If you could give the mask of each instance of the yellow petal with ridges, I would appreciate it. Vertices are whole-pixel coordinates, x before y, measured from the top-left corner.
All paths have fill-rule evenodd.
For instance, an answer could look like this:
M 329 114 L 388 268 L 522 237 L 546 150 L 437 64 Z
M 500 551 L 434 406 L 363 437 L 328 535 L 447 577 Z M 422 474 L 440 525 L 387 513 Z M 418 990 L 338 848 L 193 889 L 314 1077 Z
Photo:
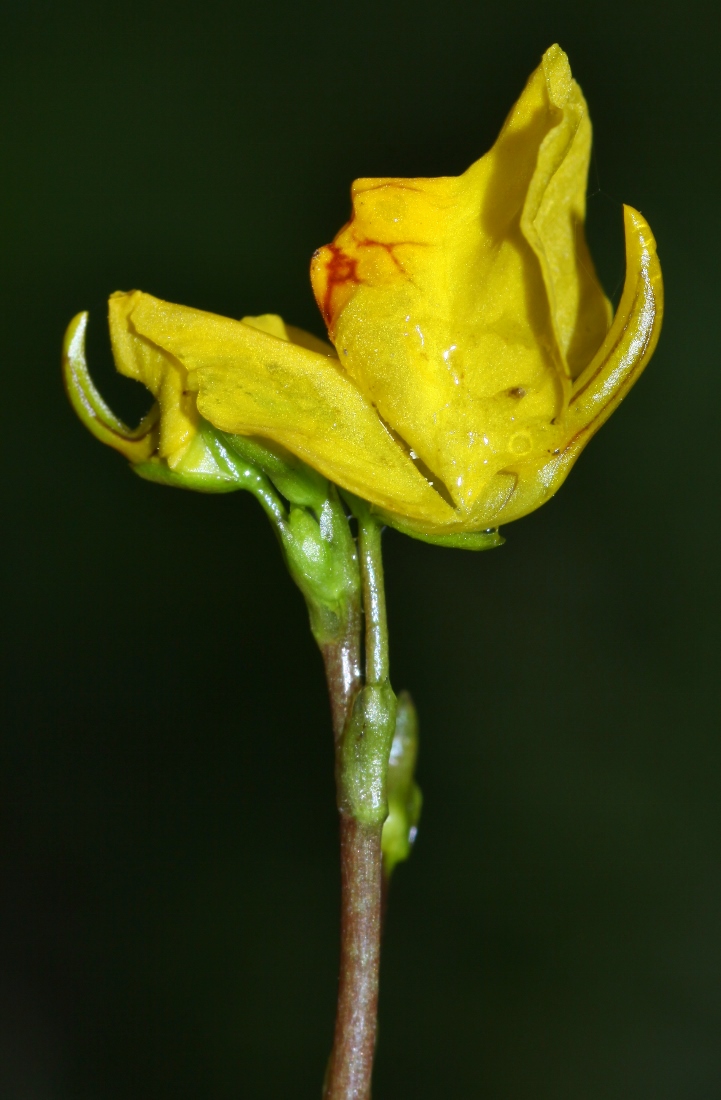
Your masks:
M 135 291 L 129 293 L 117 292 L 109 299 L 109 323 L 111 342 L 116 365 L 119 372 L 144 384 L 157 399 L 160 411 L 160 418 L 158 455 L 166 460 L 172 470 L 180 461 L 197 434 L 199 420 L 194 396 L 187 393 L 187 373 L 184 367 L 159 347 L 139 337 L 130 318 L 135 305 L 143 296 L 141 292 Z
M 331 358 L 337 359 L 337 354 L 333 346 L 327 342 L 297 327 L 286 324 L 280 316 L 275 314 L 265 314 L 258 316 L 245 316 L 241 319 L 244 324 L 280 339 L 285 340 Z
M 559 489 L 583 448 L 628 392 L 652 356 L 660 334 L 663 315 L 663 285 L 655 240 L 647 222 L 637 210 L 624 206 L 624 221 L 627 270 L 623 293 L 610 330 L 594 358 L 574 384 L 570 406 L 554 422 L 547 425 L 543 447 L 536 440 L 527 457 L 510 463 L 489 480 L 484 497 L 479 500 L 474 515 L 458 520 L 459 529 L 482 530 L 511 522 L 539 508 Z M 389 523 L 396 517 L 388 515 Z
M 176 361 L 187 374 L 187 388 L 194 390 L 199 412 L 220 430 L 274 440 L 343 487 L 382 507 L 402 508 L 404 513 L 433 527 L 454 522 L 453 511 L 429 485 L 384 426 L 372 404 L 356 389 L 335 359 L 271 335 L 248 324 L 190 308 L 175 305 L 138 293 L 127 306 L 128 326 L 149 345 Z
M 491 151 L 461 176 L 436 179 L 360 179 L 352 186 L 353 218 L 330 245 L 316 253 L 311 271 L 314 290 L 344 368 L 456 506 L 458 522 L 469 525 L 485 510 L 489 494 L 501 498 L 510 484 L 503 471 L 523 454 L 545 448 L 570 395 L 571 377 L 588 362 L 606 332 L 610 313 L 583 244 L 584 193 L 591 133 L 584 101 L 561 49 L 553 47 L 533 74 Z
M 566 421 L 570 437 L 565 447 L 580 450 L 611 414 L 632 386 L 653 354 L 660 334 L 664 308 L 663 285 L 655 238 L 646 220 L 641 213 L 626 204 L 624 211 L 627 273 L 623 292 L 613 324 L 595 357 L 575 382 Z
M 542 140 L 523 206 L 521 229 L 538 258 L 545 283 L 553 327 L 566 370 L 573 378 L 589 363 L 604 337 L 611 320 L 612 310 L 596 276 L 585 238 L 586 188 L 591 153 L 592 131 L 588 109 L 580 88 L 573 79 L 567 57 L 560 47 L 554 45 L 545 53 L 541 65 L 528 83 L 536 85 L 540 113 L 555 107 L 561 119 Z M 494 149 L 494 153 L 517 132 L 515 111 L 509 119 Z
M 630 206 L 624 206 L 624 221 L 626 256 L 626 275 L 623 293 L 610 330 L 592 361 L 575 382 L 569 407 L 558 426 L 558 443 L 550 452 L 534 455 L 533 460 L 516 468 L 517 489 L 498 515 L 496 522 L 507 523 L 521 517 L 541 505 L 558 490 L 584 447 L 634 385 L 653 354 L 661 332 L 664 304 L 662 275 L 654 237 L 645 218 Z

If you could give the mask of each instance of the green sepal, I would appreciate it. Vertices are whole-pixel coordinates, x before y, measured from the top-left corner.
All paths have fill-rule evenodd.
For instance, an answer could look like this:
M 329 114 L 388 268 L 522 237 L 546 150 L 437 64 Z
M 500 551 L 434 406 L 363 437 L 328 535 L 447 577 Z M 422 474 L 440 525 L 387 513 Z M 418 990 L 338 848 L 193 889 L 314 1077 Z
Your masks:
M 423 533 L 404 523 L 395 516 L 345 490 L 341 492 L 354 516 L 360 520 L 365 516 L 371 516 L 400 532 L 417 540 L 444 547 L 478 551 L 492 549 L 503 545 L 505 541 L 497 529 L 490 529 L 478 532 L 461 532 L 438 535 Z
M 319 645 L 323 646 L 341 637 L 345 630 L 351 604 L 357 605 L 359 599 L 360 581 L 357 550 L 349 528 L 346 516 L 334 485 L 327 483 L 327 493 L 317 518 L 312 509 L 291 505 L 288 522 L 277 530 L 291 575 L 305 596 L 309 611 L 312 632 Z
M 212 442 L 209 437 L 214 431 L 206 422 L 201 422 L 198 434 L 194 437 L 178 465 L 172 468 L 157 455 L 144 462 L 130 465 L 134 472 L 143 479 L 179 488 L 208 493 L 222 493 L 248 489 L 251 471 L 242 471 L 228 463 L 219 462 L 213 451 Z
M 227 479 L 221 479 L 198 473 L 177 472 L 169 468 L 166 463 L 156 458 L 152 458 L 146 462 L 135 464 L 131 467 L 134 473 L 145 480 L 177 488 L 206 493 L 224 493 L 237 491 L 246 487 L 234 481 Z
M 271 520 L 281 545 L 289 572 L 306 599 L 312 631 L 319 645 L 323 646 L 341 635 L 348 617 L 350 603 L 358 600 L 360 581 L 356 548 L 335 486 L 294 456 L 255 440 L 222 432 L 203 421 L 202 433 L 219 467 L 239 479 L 240 486 L 254 493 Z M 287 510 L 278 493 L 290 504 Z
M 353 609 L 359 606 L 360 581 L 357 551 L 337 490 L 327 479 L 284 449 L 268 442 L 221 432 L 200 416 L 195 433 L 179 457 L 176 453 L 172 466 L 158 454 L 160 409 L 156 403 L 137 429 L 130 429 L 112 412 L 94 386 L 86 362 L 85 339 L 88 316 L 85 312 L 74 317 L 65 334 L 62 363 L 63 376 L 70 402 L 83 423 L 98 439 L 124 454 L 136 474 L 148 481 L 204 493 L 224 493 L 242 490 L 250 491 L 260 503 L 274 527 L 291 574 L 307 601 L 313 633 L 321 647 L 341 636 Z
M 256 439 L 217 431 L 218 437 L 224 440 L 228 447 L 245 462 L 252 464 L 265 474 L 274 484 L 279 492 L 292 504 L 314 508 L 320 517 L 320 511 L 328 495 L 328 480 L 301 460 L 283 448 L 268 441 L 261 442 Z
M 505 541 L 497 529 L 490 529 L 478 532 L 460 532 L 453 534 L 437 535 L 421 533 L 386 513 L 378 511 L 376 514 L 383 518 L 384 522 L 400 532 L 417 540 L 437 546 L 474 551 L 481 551 L 500 547 Z
M 283 519 L 271 515 L 291 575 L 305 597 L 308 606 L 312 631 L 319 645 L 324 645 L 341 634 L 347 618 L 350 601 L 357 602 L 360 585 L 356 547 L 349 530 L 346 516 L 334 485 L 316 471 L 281 447 L 269 442 L 222 432 L 208 425 L 203 430 L 213 432 L 213 449 L 217 455 L 221 450 L 225 460 L 237 468 L 259 472 L 291 506 Z
M 162 459 L 154 458 L 133 467 L 137 474 L 146 479 L 177 487 L 210 493 L 222 493 L 245 489 L 255 496 L 270 519 L 279 541 L 290 573 L 306 599 L 313 633 L 321 646 L 340 635 L 347 618 L 350 600 L 357 601 L 360 584 L 356 548 L 348 527 L 346 516 L 334 485 L 299 460 L 252 440 L 222 432 L 201 418 L 197 433 L 179 463 L 172 469 Z
M 337 787 L 339 792 L 339 809 L 367 827 L 382 825 L 388 816 L 388 799 L 387 782 L 389 758 L 396 726 L 396 700 L 388 680 L 381 684 L 364 686 L 356 695 L 350 717 L 343 734 L 338 759 Z
M 197 432 L 179 461 L 171 468 L 165 460 L 156 455 L 144 462 L 130 464 L 133 471 L 143 479 L 170 486 L 207 493 L 223 493 L 241 490 L 249 491 L 258 497 L 265 506 L 269 505 L 274 518 L 284 515 L 283 507 L 275 496 L 272 486 L 264 475 L 255 465 L 241 460 L 222 443 L 221 434 L 208 422 L 200 418 Z
M 409 693 L 404 691 L 398 696 L 395 729 L 389 757 L 387 778 L 388 816 L 383 826 L 382 839 L 383 864 L 386 877 L 390 876 L 395 866 L 409 857 L 417 832 L 422 805 L 422 794 L 414 778 L 418 749 L 418 723 L 416 710 Z

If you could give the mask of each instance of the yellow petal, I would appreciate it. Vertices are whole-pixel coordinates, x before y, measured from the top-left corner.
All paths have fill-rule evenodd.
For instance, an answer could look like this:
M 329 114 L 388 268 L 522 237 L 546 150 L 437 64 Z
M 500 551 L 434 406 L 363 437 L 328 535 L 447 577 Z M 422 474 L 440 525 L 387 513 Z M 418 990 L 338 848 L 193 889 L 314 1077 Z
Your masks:
M 293 343 L 329 357 L 338 359 L 333 345 L 299 328 L 286 324 L 280 316 L 275 314 L 265 314 L 258 316 L 245 316 L 241 319 L 243 323 L 262 332 Z
M 132 330 L 151 348 L 187 372 L 187 386 L 197 391 L 197 406 L 201 414 L 222 431 L 265 438 L 277 442 L 340 485 L 380 506 L 391 507 L 430 525 L 453 522 L 453 512 L 417 470 L 384 426 L 372 405 L 345 375 L 337 360 L 282 339 L 249 324 L 165 302 L 144 294 L 137 294 L 125 305 Z
M 578 452 L 611 414 L 638 378 L 654 352 L 660 333 L 663 315 L 663 285 L 655 238 L 645 218 L 630 206 L 624 206 L 624 220 L 627 270 L 623 293 L 611 328 L 593 360 L 575 382 L 566 421 L 569 437 L 565 447 Z
M 311 271 L 314 290 L 344 368 L 456 507 L 458 523 L 469 525 L 485 510 L 489 494 L 500 499 L 511 491 L 503 470 L 526 452 L 544 450 L 552 433 L 549 427 L 566 407 L 572 373 L 587 362 L 606 333 L 608 308 L 590 267 L 582 235 L 583 200 L 590 136 L 584 102 L 561 50 L 554 46 L 532 76 L 492 150 L 461 176 L 436 179 L 360 179 L 352 186 L 353 217 L 332 244 L 316 253 Z
M 567 57 L 558 46 L 552 46 L 546 53 L 519 104 L 526 111 L 513 111 L 493 151 L 494 156 L 503 156 L 502 149 L 510 143 L 510 160 L 514 159 L 513 145 L 518 140 L 519 114 L 527 114 L 534 97 L 541 115 L 555 107 L 561 118 L 542 140 L 525 199 L 520 228 L 538 258 L 546 287 L 555 335 L 569 373 L 573 378 L 589 363 L 604 337 L 611 321 L 611 306 L 601 289 L 585 240 L 586 186 L 591 152 L 592 132 L 588 109 L 581 90 L 572 77 Z
M 640 213 L 627 206 L 624 211 L 627 268 L 623 294 L 610 330 L 594 358 L 575 383 L 569 407 L 552 423 L 545 425 L 544 446 L 538 434 L 526 457 L 521 455 L 489 479 L 484 495 L 477 500 L 474 515 L 458 521 L 461 529 L 480 530 L 512 522 L 538 508 L 558 490 L 587 442 L 611 414 L 638 378 L 651 357 L 659 337 L 663 314 L 663 285 L 655 241 L 648 224 Z
M 242 318 L 242 322 L 259 331 L 264 332 L 277 338 L 284 340 L 289 340 L 286 324 L 279 315 L 273 314 L 265 314 L 257 316 L 246 316 Z
M 558 426 L 558 443 L 548 454 L 534 455 L 532 461 L 511 471 L 516 479 L 516 489 L 496 518 L 496 522 L 506 523 L 519 518 L 538 507 L 557 491 L 584 447 L 629 391 L 652 356 L 660 334 L 663 315 L 663 283 L 654 237 L 647 222 L 639 212 L 624 205 L 624 223 L 626 246 L 626 275 L 623 293 L 610 330 L 593 360 L 575 382 L 570 405 Z
M 157 399 L 160 411 L 160 428 L 158 456 L 166 460 L 172 470 L 177 465 L 197 435 L 199 419 L 194 395 L 188 392 L 186 369 L 161 349 L 140 337 L 134 327 L 131 317 L 135 303 L 142 297 L 141 292 L 135 291 L 129 293 L 117 292 L 109 299 L 109 324 L 112 347 L 116 365 L 119 372 L 144 384 Z

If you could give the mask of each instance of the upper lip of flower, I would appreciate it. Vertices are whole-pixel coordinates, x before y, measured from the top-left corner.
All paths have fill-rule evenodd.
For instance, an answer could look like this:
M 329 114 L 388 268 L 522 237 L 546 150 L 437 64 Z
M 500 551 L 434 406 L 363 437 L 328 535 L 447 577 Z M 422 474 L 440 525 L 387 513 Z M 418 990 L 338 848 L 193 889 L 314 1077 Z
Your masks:
M 373 505 L 392 521 L 425 533 L 483 529 L 516 519 L 539 506 L 559 487 L 581 449 L 629 389 L 649 359 L 659 335 L 663 304 L 660 269 L 650 228 L 638 211 L 624 207 L 627 265 L 626 284 L 615 318 L 596 278 L 582 235 L 591 129 L 585 103 L 561 50 L 552 46 L 529 81 L 492 150 L 459 178 L 358 180 L 353 189 L 353 216 L 332 244 L 317 251 L 312 261 L 312 285 L 338 353 L 337 360 L 311 337 L 270 317 L 237 321 L 170 304 L 137 292 L 111 299 L 111 330 L 118 369 L 146 382 L 158 398 L 162 415 L 131 434 L 87 388 L 90 377 L 72 376 L 93 431 L 135 461 L 151 447 L 171 465 L 179 461 L 197 429 L 198 411 L 220 430 L 272 440 Z

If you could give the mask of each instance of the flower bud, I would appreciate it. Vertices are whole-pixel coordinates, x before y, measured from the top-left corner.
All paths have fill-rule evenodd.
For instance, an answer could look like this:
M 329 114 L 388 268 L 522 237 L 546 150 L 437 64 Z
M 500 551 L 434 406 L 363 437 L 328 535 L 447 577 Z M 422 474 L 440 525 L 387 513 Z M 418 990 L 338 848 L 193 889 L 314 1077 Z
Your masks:
M 367 685 L 357 693 L 347 726 L 342 736 L 337 783 L 339 794 L 339 809 L 366 826 L 383 825 L 388 815 L 388 797 L 387 782 L 389 758 L 396 724 L 396 699 L 387 680 L 383 684 Z
M 382 840 L 383 862 L 386 877 L 390 876 L 396 864 L 408 858 L 415 840 L 422 806 L 422 795 L 414 777 L 418 748 L 418 722 L 416 709 L 409 693 L 404 691 L 398 695 L 395 730 L 388 763 L 387 792 L 389 812 L 383 827 Z

